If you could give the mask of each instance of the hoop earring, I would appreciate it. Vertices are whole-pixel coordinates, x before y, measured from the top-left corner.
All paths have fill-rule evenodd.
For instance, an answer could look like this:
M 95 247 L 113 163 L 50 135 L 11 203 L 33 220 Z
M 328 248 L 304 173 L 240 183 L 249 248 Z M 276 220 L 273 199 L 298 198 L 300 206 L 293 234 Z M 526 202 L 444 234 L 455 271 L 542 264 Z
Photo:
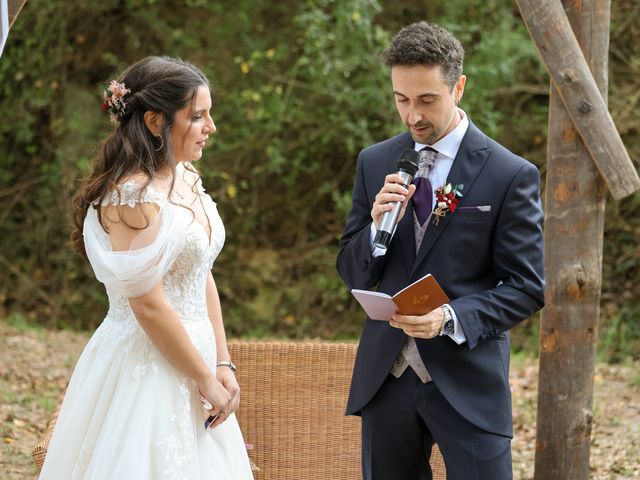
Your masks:
M 159 138 L 161 142 L 160 146 L 156 149 L 153 150 L 157 152 L 160 151 L 164 146 L 164 141 L 162 135 L 158 134 L 157 136 L 156 134 L 156 138 Z

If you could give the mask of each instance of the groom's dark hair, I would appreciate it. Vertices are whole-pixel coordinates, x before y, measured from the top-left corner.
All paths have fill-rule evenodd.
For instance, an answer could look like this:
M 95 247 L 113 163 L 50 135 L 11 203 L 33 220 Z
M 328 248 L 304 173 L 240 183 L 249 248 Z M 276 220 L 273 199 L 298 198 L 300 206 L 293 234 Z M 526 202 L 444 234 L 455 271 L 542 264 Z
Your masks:
M 389 67 L 422 65 L 431 66 L 440 65 L 446 82 L 452 89 L 463 72 L 464 50 L 460 42 L 449 31 L 437 24 L 423 21 L 405 26 L 395 35 L 390 44 L 381 55 L 382 62 Z

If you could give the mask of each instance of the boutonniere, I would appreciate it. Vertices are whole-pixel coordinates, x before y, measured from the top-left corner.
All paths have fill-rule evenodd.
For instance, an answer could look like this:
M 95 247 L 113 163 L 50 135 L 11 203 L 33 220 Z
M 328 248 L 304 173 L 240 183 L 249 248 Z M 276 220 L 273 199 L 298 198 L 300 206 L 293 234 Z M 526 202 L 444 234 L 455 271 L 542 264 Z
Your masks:
M 459 199 L 463 196 L 461 192 L 464 186 L 463 184 L 454 184 L 448 183 L 435 189 L 436 203 L 436 207 L 433 213 L 434 217 L 433 224 L 438 225 L 440 218 L 445 216 L 448 211 L 453 212 L 456 210 Z

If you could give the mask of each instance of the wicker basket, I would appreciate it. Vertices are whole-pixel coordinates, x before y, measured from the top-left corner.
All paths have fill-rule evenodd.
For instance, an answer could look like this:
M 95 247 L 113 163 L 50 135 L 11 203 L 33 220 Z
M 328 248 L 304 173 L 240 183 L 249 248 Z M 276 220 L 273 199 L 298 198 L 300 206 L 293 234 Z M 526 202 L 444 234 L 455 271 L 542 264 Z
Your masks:
M 357 344 L 308 342 L 242 342 L 229 343 L 230 354 L 238 367 L 238 378 L 241 388 L 241 407 L 237 414 L 245 441 L 253 446 L 248 455 L 259 470 L 254 472 L 256 480 L 348 480 L 361 478 L 360 461 L 360 419 L 343 416 Z M 430 460 L 434 479 L 446 479 L 444 461 L 435 446 Z M 33 449 L 34 462 L 40 467 L 43 463 L 50 435 L 58 413 L 51 420 L 47 438 Z

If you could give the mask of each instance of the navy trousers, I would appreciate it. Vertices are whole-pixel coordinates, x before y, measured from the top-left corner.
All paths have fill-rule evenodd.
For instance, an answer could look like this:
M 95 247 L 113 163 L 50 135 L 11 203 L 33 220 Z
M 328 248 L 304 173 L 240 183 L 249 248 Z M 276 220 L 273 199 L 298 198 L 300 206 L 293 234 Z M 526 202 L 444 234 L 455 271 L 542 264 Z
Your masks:
M 378 392 L 362 411 L 362 467 L 364 480 L 416 480 L 433 479 L 428 462 L 433 444 L 437 443 L 444 458 L 447 472 L 447 480 L 512 480 L 511 438 L 480 430 L 456 412 L 441 394 L 433 382 L 423 384 L 411 368 L 407 368 L 399 379 L 389 375 Z

